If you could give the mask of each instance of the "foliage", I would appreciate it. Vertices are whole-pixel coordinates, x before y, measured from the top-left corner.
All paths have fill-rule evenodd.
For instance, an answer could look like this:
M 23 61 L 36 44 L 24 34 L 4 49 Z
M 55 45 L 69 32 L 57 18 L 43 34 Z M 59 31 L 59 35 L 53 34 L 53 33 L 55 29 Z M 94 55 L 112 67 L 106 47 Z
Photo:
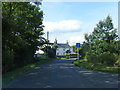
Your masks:
M 42 43 L 46 40 L 42 37 L 43 33 L 44 35 L 42 25 L 43 16 L 43 12 L 38 6 L 38 2 L 37 5 L 29 2 L 2 2 L 2 30 L 3 28 L 2 35 L 2 48 L 3 54 L 2 52 L 3 62 L 3 72 L 6 72 L 15 68 L 16 67 L 24 66 L 25 65 L 29 63 L 33 62 L 33 57 L 35 52 L 38 48 L 37 47 L 38 45 L 42 45 Z
M 72 48 L 73 48 L 73 52 L 77 53 L 77 50 L 76 45 L 73 45 Z
M 97 40 L 103 40 L 107 42 L 108 43 L 110 43 L 111 40 L 115 40 L 118 35 L 115 33 L 117 32 L 115 28 L 113 26 L 112 20 L 110 16 L 107 16 L 105 20 L 102 21 L 101 19 L 99 22 L 94 29 L 95 30 L 91 33 L 93 34 L 87 35 L 89 34 L 85 34 L 85 38 L 87 42 L 93 42 Z
M 120 55 L 119 55 L 115 63 L 116 66 L 120 67 Z
M 51 45 L 47 45 L 43 48 L 41 49 L 46 53 L 44 54 L 50 58 L 56 58 L 56 52 L 57 46 L 55 45 L 49 46 Z
M 96 26 L 91 34 L 87 34 L 86 32 L 85 36 L 85 40 L 86 40 L 82 45 L 80 51 L 81 52 L 79 52 L 82 57 L 83 58 L 88 60 L 87 62 L 95 64 L 100 63 L 108 66 L 112 66 L 116 64 L 116 65 L 120 64 L 118 59 L 120 54 L 120 40 L 116 40 L 118 39 L 118 36 L 116 30 L 113 25 L 112 20 L 110 16 L 108 16 L 102 21 L 101 19 L 97 25 L 96 23 Z
M 69 59 L 71 57 L 67 56 L 66 55 L 66 59 Z
M 77 55 L 77 53 L 68 53 L 64 54 L 69 56 L 70 55 Z
M 65 54 L 67 59 L 68 57 L 71 58 L 76 58 L 77 57 L 77 53 L 67 53 Z
M 98 58 L 101 63 L 107 65 L 114 65 L 114 64 L 116 60 L 116 59 L 115 55 L 114 55 L 109 52 L 105 52 L 103 53 L 98 56 L 100 58 Z
M 99 63 L 98 64 L 91 63 L 84 60 L 81 60 L 79 61 L 77 60 L 72 63 L 82 68 L 92 69 L 91 70 L 103 71 L 103 72 L 111 72 L 111 73 L 117 73 L 117 74 L 120 73 L 120 68 L 119 67 L 109 66 L 108 68 L 106 65 L 103 64 L 99 64 Z M 81 61 L 81 62 L 80 62 Z
M 88 61 L 88 62 L 97 63 L 98 61 L 97 62 L 98 58 L 98 55 L 97 55 L 93 53 L 87 53 L 85 59 L 89 60 Z

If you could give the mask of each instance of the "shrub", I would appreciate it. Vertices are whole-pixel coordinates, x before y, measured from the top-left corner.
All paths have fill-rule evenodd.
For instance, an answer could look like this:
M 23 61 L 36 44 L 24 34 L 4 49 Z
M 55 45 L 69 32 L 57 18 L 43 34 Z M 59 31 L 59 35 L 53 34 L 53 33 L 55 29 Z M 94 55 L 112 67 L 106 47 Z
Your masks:
M 110 53 L 111 52 L 103 52 L 105 53 L 101 53 L 98 57 L 98 60 L 103 64 L 110 65 L 114 65 L 114 64 L 116 60 L 116 59 L 115 55 Z
M 72 55 L 77 55 L 77 53 L 66 53 L 65 55 L 67 56 Z
M 91 63 L 101 63 L 106 65 L 114 65 L 115 64 L 115 61 L 117 65 L 120 64 L 120 62 L 119 59 L 117 60 L 117 58 L 115 54 L 111 54 L 110 52 L 106 52 L 99 54 L 98 55 L 94 53 L 90 53 L 89 52 L 86 54 L 85 59 L 87 59 L 88 60 L 88 62 L 91 62 Z M 117 61 L 117 62 L 116 61 Z
M 67 58 L 67 56 L 68 56 L 72 58 L 73 56 L 73 58 L 77 57 L 77 53 L 67 53 L 65 54 Z
M 84 58 L 88 60 L 88 62 L 97 63 L 99 61 L 97 59 L 98 57 L 99 56 L 93 53 L 87 53 L 86 57 Z
M 7 72 L 13 69 L 14 65 L 14 51 L 13 50 L 9 48 L 5 48 L 5 49 L 2 53 L 3 56 L 2 57 L 3 60 L 2 65 L 2 70 L 3 74 L 5 72 Z
M 87 59 L 83 59 L 78 62 L 80 63 L 87 62 Z
M 119 55 L 115 63 L 115 66 L 116 64 L 119 68 L 120 66 L 120 55 Z
M 66 55 L 66 59 L 69 59 L 71 57 L 67 56 Z

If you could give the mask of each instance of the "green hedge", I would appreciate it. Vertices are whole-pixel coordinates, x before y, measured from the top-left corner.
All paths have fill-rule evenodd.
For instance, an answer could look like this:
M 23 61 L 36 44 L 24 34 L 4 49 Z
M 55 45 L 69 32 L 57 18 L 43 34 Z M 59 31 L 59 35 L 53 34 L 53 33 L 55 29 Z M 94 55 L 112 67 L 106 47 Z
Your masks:
M 120 68 L 115 66 L 108 66 L 98 63 L 99 64 L 90 63 L 84 60 L 83 59 L 81 63 L 81 61 L 77 61 L 77 60 L 73 62 L 74 65 L 75 63 L 75 65 L 80 67 L 83 68 L 89 69 L 93 70 L 106 72 L 117 73 L 118 74 L 119 73 L 120 75 Z
M 88 62 L 95 63 L 101 63 L 107 65 L 112 65 L 116 64 L 114 63 L 119 64 L 120 62 L 117 55 L 113 53 L 107 52 L 103 52 L 105 53 L 98 54 L 98 55 L 94 53 L 87 53 L 85 57 L 88 61 Z M 117 61 L 117 62 L 116 63 L 116 61 Z

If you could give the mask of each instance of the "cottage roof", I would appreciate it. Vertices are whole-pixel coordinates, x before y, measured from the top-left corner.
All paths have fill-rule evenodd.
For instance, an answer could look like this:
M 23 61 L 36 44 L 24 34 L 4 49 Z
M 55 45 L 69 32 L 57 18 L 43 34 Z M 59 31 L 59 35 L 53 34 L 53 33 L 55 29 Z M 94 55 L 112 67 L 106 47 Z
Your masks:
M 67 44 L 63 44 L 59 43 L 57 44 L 58 48 L 72 48 Z

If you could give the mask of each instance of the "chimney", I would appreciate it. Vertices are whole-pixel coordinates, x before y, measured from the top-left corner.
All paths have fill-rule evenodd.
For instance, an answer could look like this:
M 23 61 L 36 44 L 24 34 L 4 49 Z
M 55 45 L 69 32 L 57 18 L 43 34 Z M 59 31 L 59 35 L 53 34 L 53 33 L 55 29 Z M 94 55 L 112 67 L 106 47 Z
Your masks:
M 54 43 L 57 44 L 57 40 L 56 37 Z
M 66 44 L 70 45 L 69 44 L 68 40 L 67 39 Z

